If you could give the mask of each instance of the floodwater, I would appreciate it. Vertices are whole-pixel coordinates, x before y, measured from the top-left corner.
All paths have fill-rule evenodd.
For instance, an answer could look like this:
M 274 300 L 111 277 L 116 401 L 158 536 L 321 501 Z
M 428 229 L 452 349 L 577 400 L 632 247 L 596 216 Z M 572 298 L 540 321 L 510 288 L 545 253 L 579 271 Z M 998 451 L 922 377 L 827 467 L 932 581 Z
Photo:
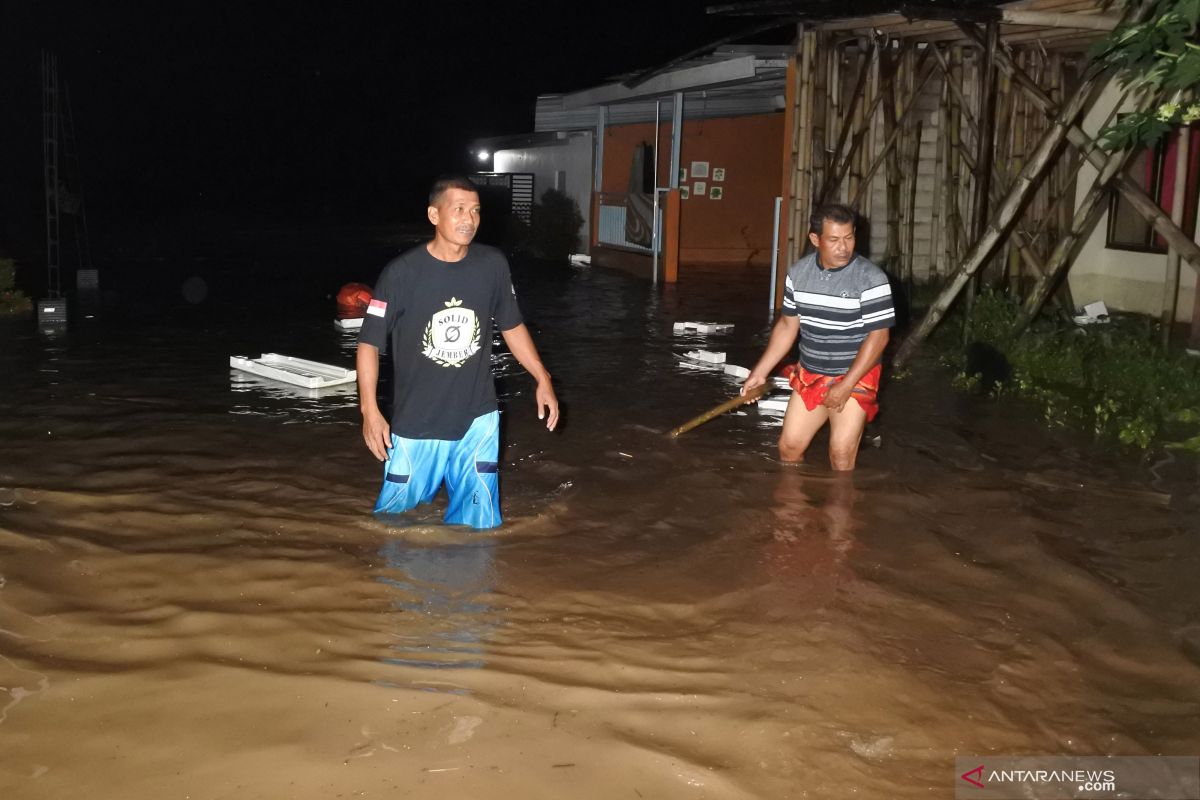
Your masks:
M 721 418 L 673 442 L 662 433 L 733 394 L 731 378 L 677 368 L 679 353 L 703 345 L 750 364 L 767 329 L 764 279 L 695 277 L 668 291 L 598 268 L 547 275 L 515 270 L 523 308 L 565 408 L 560 431 L 550 435 L 536 421 L 530 383 L 507 354 L 496 357 L 505 426 L 502 475 L 505 527 L 485 534 L 440 525 L 440 506 L 388 521 L 369 514 L 381 471 L 362 445 L 353 391 L 309 393 L 230 372 L 228 355 L 279 352 L 351 366 L 354 340 L 332 326 L 332 304 L 313 266 L 198 263 L 145 268 L 143 283 L 127 275 L 108 311 L 54 336 L 6 320 L 0 362 L 0 792 L 4 800 L 219 798 L 951 798 L 956 754 L 1200 754 L 1200 530 L 1194 465 L 1108 455 L 1074 434 L 1047 432 L 1026 411 L 955 394 L 933 364 L 884 385 L 882 412 L 852 482 L 829 474 L 820 439 L 808 467 L 783 467 L 773 457 L 778 419 L 754 410 Z M 387 255 L 368 249 L 346 254 L 338 276 L 372 281 Z M 673 320 L 733 321 L 734 330 L 704 340 L 672 334 Z M 271 276 L 269 292 L 239 288 L 254 269 Z

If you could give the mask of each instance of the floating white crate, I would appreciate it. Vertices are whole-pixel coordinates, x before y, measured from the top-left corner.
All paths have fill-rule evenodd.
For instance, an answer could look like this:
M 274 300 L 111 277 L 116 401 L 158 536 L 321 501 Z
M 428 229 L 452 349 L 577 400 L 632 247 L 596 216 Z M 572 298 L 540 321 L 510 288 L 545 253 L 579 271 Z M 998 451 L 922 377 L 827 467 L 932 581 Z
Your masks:
M 230 356 L 230 367 L 264 377 L 311 389 L 335 386 L 356 381 L 356 371 L 340 367 L 274 353 L 264 353 L 257 359 L 241 356 Z
M 727 355 L 723 352 L 715 352 L 699 350 L 697 351 L 689 351 L 684 354 L 686 358 L 697 361 L 713 364 L 724 364 Z
M 748 368 L 729 363 L 724 364 L 724 373 L 743 380 L 749 376 L 751 370 Z

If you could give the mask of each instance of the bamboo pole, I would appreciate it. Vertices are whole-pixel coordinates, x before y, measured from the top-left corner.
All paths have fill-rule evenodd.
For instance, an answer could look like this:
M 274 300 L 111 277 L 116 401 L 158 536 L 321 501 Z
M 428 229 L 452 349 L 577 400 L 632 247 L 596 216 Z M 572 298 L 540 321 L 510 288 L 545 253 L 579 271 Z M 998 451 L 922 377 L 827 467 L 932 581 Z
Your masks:
M 948 284 L 911 335 L 904 341 L 893 361 L 897 367 L 902 366 L 920 346 L 945 315 L 960 292 L 1001 242 L 1014 221 L 1021 207 L 1040 184 L 1050 160 L 1066 138 L 1068 129 L 1080 115 L 1090 100 L 1104 72 L 1095 71 L 1085 77 L 1041 139 L 1026 166 L 1017 177 L 989 223 L 971 247 Z
M 988 224 L 992 167 L 994 160 L 996 113 L 995 70 L 993 54 L 998 47 L 998 25 L 994 21 L 987 23 L 984 48 L 976 63 L 977 86 L 979 94 L 979 128 L 976 140 L 977 150 L 973 199 L 971 235 L 976 240 L 982 236 Z M 970 322 L 976 294 L 979 288 L 981 269 L 969 280 L 966 288 L 963 339 L 965 344 L 970 336 Z
M 952 105 L 949 129 L 949 141 L 951 164 L 951 177 L 949 191 L 951 201 L 947 225 L 952 234 L 949 238 L 948 269 L 959 262 L 963 248 L 963 240 L 958 233 L 962 217 L 961 210 L 962 187 L 961 162 L 959 147 L 961 132 L 961 110 L 969 107 L 964 98 L 960 106 L 957 99 L 963 96 L 962 89 L 962 47 L 956 47 L 951 50 L 951 72 L 949 78 L 954 89 L 955 101 Z
M 828 85 L 829 73 L 829 60 L 826 45 L 827 35 L 814 31 L 812 107 L 811 112 L 811 147 L 812 153 L 810 163 L 812 187 L 824 186 L 825 181 L 825 132 L 828 115 L 829 93 Z
M 1167 252 L 1161 319 L 1161 341 L 1164 352 L 1169 348 L 1172 329 L 1175 323 L 1180 273 L 1180 257 L 1178 251 L 1170 247 Z M 1177 226 L 1182 225 L 1185 200 L 1185 191 L 1189 174 L 1188 167 L 1190 143 L 1190 128 L 1185 126 L 1178 129 L 1178 140 L 1176 146 L 1176 158 L 1174 168 L 1174 182 L 1172 198 L 1171 221 Z
M 931 201 L 931 214 L 929 264 L 927 279 L 936 280 L 941 275 L 941 239 L 943 235 L 945 164 L 945 130 L 946 108 L 949 92 L 945 78 L 943 74 L 936 121 L 935 153 L 933 195 Z
M 743 395 L 739 395 L 724 402 L 671 430 L 668 435 L 675 438 L 737 407 L 757 400 L 767 393 L 773 384 L 769 382 L 759 386 Z
M 906 301 L 909 305 L 908 310 L 911 314 L 911 299 L 914 280 L 913 269 L 913 254 L 915 247 L 916 204 L 917 199 L 918 177 L 921 149 L 922 122 L 917 120 L 915 127 L 908 172 L 909 190 L 907 210 L 907 240 L 905 250 L 905 261 Z

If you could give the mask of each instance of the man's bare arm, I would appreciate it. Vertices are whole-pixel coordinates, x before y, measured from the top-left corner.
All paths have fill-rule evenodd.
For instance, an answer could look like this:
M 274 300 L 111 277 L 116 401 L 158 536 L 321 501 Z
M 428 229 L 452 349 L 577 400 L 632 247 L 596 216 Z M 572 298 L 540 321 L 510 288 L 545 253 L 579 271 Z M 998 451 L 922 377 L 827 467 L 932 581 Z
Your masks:
M 379 349 L 372 345 L 360 342 L 357 347 L 356 356 L 356 366 L 360 408 L 363 419 L 363 437 L 368 448 L 379 461 L 387 460 L 387 450 L 391 447 L 390 427 L 379 409 L 376 395 L 378 383 L 379 365 Z
M 765 383 L 771 371 L 788 352 L 792 347 L 800 330 L 800 321 L 798 316 L 781 316 L 774 326 L 765 351 L 745 381 L 741 390 L 743 395 Z
M 513 328 L 500 332 L 507 346 L 517 360 L 530 374 L 536 382 L 537 386 L 535 398 L 537 406 L 539 419 L 546 419 L 547 430 L 555 430 L 559 417 L 559 405 L 552 386 L 551 377 L 541 360 L 528 330 L 524 324 L 520 324 Z

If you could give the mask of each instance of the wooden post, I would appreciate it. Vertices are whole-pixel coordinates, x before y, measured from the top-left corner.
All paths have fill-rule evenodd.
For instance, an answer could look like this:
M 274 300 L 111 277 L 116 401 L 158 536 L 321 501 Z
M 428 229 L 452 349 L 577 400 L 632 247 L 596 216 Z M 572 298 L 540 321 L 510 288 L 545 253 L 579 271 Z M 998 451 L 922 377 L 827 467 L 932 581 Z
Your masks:
M 780 267 L 777 273 L 775 297 L 776 309 L 781 305 L 787 268 L 791 263 L 792 207 L 795 201 L 794 187 L 796 172 L 796 152 L 798 144 L 797 106 L 798 100 L 797 84 L 798 78 L 798 52 L 789 59 L 785 81 L 784 133 L 783 141 L 782 170 L 783 178 L 781 190 L 782 203 L 779 224 L 779 251 L 776 258 Z
M 663 213 L 664 269 L 664 282 L 670 284 L 677 283 L 678 277 L 680 254 L 680 232 L 681 198 L 680 190 L 676 188 L 666 192 Z
M 949 282 L 917 327 L 902 345 L 894 360 L 896 367 L 902 366 L 940 322 L 963 287 L 992 254 L 1005 237 L 1021 207 L 1041 183 L 1050 160 L 1067 136 L 1067 131 L 1090 101 L 1103 73 L 1097 71 L 1086 76 L 1043 136 L 1028 163 L 1014 181 L 989 224 L 973 244 Z

